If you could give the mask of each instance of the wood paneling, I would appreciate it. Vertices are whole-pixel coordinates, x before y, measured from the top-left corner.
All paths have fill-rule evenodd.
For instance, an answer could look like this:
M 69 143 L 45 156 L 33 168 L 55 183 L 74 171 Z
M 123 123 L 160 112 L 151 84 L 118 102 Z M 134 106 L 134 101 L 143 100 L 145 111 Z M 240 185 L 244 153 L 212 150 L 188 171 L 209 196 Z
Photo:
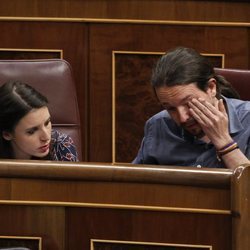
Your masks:
M 209 169 L 160 167 L 158 168 L 142 167 L 133 168 L 129 165 L 89 164 L 77 163 L 33 161 L 0 161 L 0 190 L 7 187 L 11 192 L 7 200 L 4 194 L 0 193 L 0 235 L 11 236 L 42 237 L 43 250 L 75 250 L 90 249 L 91 239 L 111 240 L 135 242 L 193 245 L 201 246 L 205 245 L 212 246 L 212 250 L 248 250 L 246 249 L 232 249 L 232 222 L 234 215 L 231 210 L 231 178 L 235 177 L 231 170 L 217 170 Z M 242 172 L 244 183 L 236 176 L 239 183 L 248 186 L 248 181 Z M 239 206 L 237 213 L 243 212 L 245 217 L 246 211 Z M 244 226 L 248 227 L 247 221 L 239 221 L 243 224 L 237 230 Z M 142 246 L 140 249 L 155 249 Z M 249 200 L 242 200 L 247 206 Z M 106 249 L 116 249 L 109 245 Z
M 91 164 L 59 162 L 54 162 L 26 161 L 23 164 L 18 161 L 10 161 L 6 160 L 0 162 L 0 178 L 1 189 L 5 191 L 0 193 L 0 199 L 7 199 L 38 201 L 54 201 L 95 203 L 95 197 L 98 196 L 98 202 L 106 205 L 113 204 L 120 204 L 138 206 L 174 207 L 192 207 L 196 209 L 206 209 L 204 208 L 228 210 L 230 207 L 229 199 L 230 195 L 229 184 L 231 174 L 231 170 L 216 170 L 210 169 L 199 171 L 195 168 L 187 168 L 183 174 L 183 168 L 178 167 L 158 168 L 136 168 L 129 164 L 120 166 L 120 165 L 113 166 L 100 164 Z M 48 190 L 54 190 L 50 194 L 48 199 Z M 146 195 L 144 199 L 139 198 L 142 194 Z M 6 179 L 2 177 L 9 177 L 10 172 L 12 178 Z M 65 179 L 69 181 L 65 184 Z M 205 201 L 202 197 L 206 197 Z
M 171 243 L 187 245 L 211 245 L 213 250 L 231 249 L 231 235 L 230 237 L 231 226 L 229 216 L 176 213 L 171 213 L 147 211 L 139 211 L 104 209 L 91 209 L 69 208 L 70 211 L 68 219 L 69 223 L 69 231 L 73 231 L 76 226 L 79 230 L 76 234 L 69 234 L 69 249 L 79 249 L 79 243 L 85 249 L 90 249 L 90 244 L 89 239 L 96 239 L 139 242 L 152 243 Z M 113 244 L 101 249 L 109 250 L 118 249 L 131 249 L 136 250 L 133 245 L 128 248 L 121 246 L 115 247 Z M 142 246 L 138 249 L 156 250 L 148 246 Z M 167 250 L 168 248 L 163 247 L 159 250 Z M 187 246 L 184 250 L 190 250 Z M 170 248 L 171 249 L 179 249 L 177 248 Z M 177 222 L 179 220 L 179 226 Z
M 62 51 L 56 51 L 50 50 L 52 51 L 46 50 L 48 51 L 42 50 L 27 50 L 19 49 L 21 50 L 4 49 L 0 49 L 0 60 L 9 60 L 36 59 L 49 59 L 62 58 Z
M 113 85 L 114 98 L 113 102 L 114 116 L 114 125 L 113 129 L 115 130 L 114 139 L 115 142 L 113 146 L 115 150 L 115 155 L 113 161 L 118 162 L 131 162 L 135 156 L 134 152 L 137 152 L 143 136 L 143 131 L 142 129 L 146 120 L 153 114 L 158 112 L 163 109 L 156 99 L 153 89 L 150 85 L 152 69 L 160 56 L 159 54 L 136 54 L 136 52 L 132 54 L 124 52 L 124 54 L 114 53 L 113 70 L 115 74 Z
M 84 145 L 87 133 L 83 130 L 87 127 L 86 122 L 87 110 L 86 102 L 87 76 L 88 76 L 86 68 L 87 60 L 87 30 L 86 25 L 82 23 L 60 22 L 39 22 L 12 21 L 8 22 L 1 22 L 0 27 L 0 33 L 5 34 L 0 42 L 0 48 L 8 50 L 9 49 L 23 49 L 32 51 L 33 50 L 63 50 L 63 59 L 69 61 L 71 65 L 76 83 L 77 92 L 80 111 L 81 123 L 83 131 L 82 133 L 83 149 L 88 148 Z M 36 53 L 32 53 L 32 58 L 41 58 Z M 84 153 L 82 160 L 86 160 L 86 153 Z M 50 54 L 49 56 L 45 58 L 51 58 Z M 58 89 L 58 93 L 60 93 L 60 89 Z M 28 55 L 26 59 L 29 59 Z
M 137 52 L 164 52 L 172 47 L 181 46 L 193 47 L 202 53 L 213 54 L 225 54 L 225 67 L 240 68 L 248 68 L 248 55 L 242 51 L 248 51 L 248 30 L 244 28 L 213 27 L 203 26 L 181 26 L 124 24 L 90 24 L 90 59 L 89 63 L 90 67 L 89 76 L 90 81 L 89 104 L 90 112 L 89 120 L 90 124 L 89 143 L 89 155 L 88 159 L 91 161 L 101 161 L 108 162 L 112 161 L 112 118 L 110 117 L 112 110 L 112 51 Z M 128 97 L 128 93 L 124 91 L 123 96 L 124 102 L 134 106 L 134 111 L 137 115 L 138 119 L 146 121 L 146 116 L 140 103 L 135 103 Z M 134 134 L 138 143 L 142 137 L 143 127 L 139 123 L 141 133 Z M 123 148 L 124 154 L 117 157 L 120 159 L 127 160 L 132 158 L 130 153 L 130 158 L 126 158 L 126 148 Z M 129 121 L 129 114 L 121 114 L 123 121 Z M 134 158 L 137 152 L 134 149 L 139 147 L 139 142 L 136 146 L 132 143 Z M 140 90 L 135 87 L 133 94 L 140 96 Z M 152 113 L 147 113 L 147 117 L 154 114 L 152 109 Z M 135 127 L 136 126 L 137 118 L 133 121 Z M 140 82 L 140 75 L 135 76 Z M 150 91 L 150 78 L 149 80 L 148 91 Z M 129 148 L 129 143 L 123 146 Z M 149 94 L 143 98 L 150 98 Z
M 113 0 L 87 0 L 83 1 L 75 0 L 66 0 L 62 1 L 54 0 L 39 0 L 41 1 L 25 0 L 22 1 L 16 0 L 9 1 L 5 0 L 0 2 L 0 16 L 16 16 L 39 17 L 66 17 L 95 18 L 128 19 L 157 20 L 175 20 L 208 21 L 250 22 L 250 6 L 249 1 L 245 0 L 246 1 L 204 0 L 160 0 L 156 1 L 148 0 L 125 0 L 121 1 Z
M 242 177 L 242 171 L 238 171 L 241 169 L 237 169 L 235 173 L 235 178 L 233 178 L 232 187 L 231 197 L 232 199 L 232 209 L 235 213 L 234 219 L 233 222 L 233 229 L 234 227 L 233 234 L 235 232 L 237 236 L 233 238 L 233 245 L 232 243 L 233 248 L 237 249 L 241 249 L 242 248 L 247 249 L 249 246 L 250 242 L 249 233 L 249 229 L 245 228 L 247 226 L 242 224 L 242 221 L 246 221 L 249 220 L 250 216 L 250 205 L 243 204 L 245 203 L 243 202 L 250 199 L 250 192 L 249 187 L 247 187 L 244 183 L 249 181 L 250 177 L 250 168 L 246 168 L 245 170 L 243 165 L 241 168 L 243 170 L 244 174 Z M 240 209 L 241 213 L 237 213 Z M 245 181 L 243 179 L 244 177 Z M 241 181 L 238 180 L 241 179 Z
M 113 111 L 113 93 L 114 89 L 112 85 L 112 55 L 114 51 L 131 52 L 164 52 L 169 49 L 178 46 L 192 47 L 205 54 L 225 54 L 225 68 L 231 68 L 246 69 L 250 68 L 249 27 L 245 26 L 214 26 L 210 24 L 203 25 L 155 23 L 130 23 L 108 22 L 84 20 L 33 20 L 28 21 L 20 20 L 0 20 L 0 32 L 4 35 L 0 41 L 0 48 L 7 49 L 26 49 L 63 50 L 63 56 L 72 66 L 76 84 L 82 126 L 83 160 L 95 162 L 112 162 L 116 153 L 112 127 L 114 122 Z M 129 143 L 119 142 L 118 146 L 123 145 L 117 158 L 119 162 L 130 162 L 136 155 L 143 132 L 143 124 L 148 117 L 154 114 L 155 110 L 148 109 L 144 106 L 143 101 L 139 102 L 135 99 L 129 98 L 125 88 L 119 96 L 124 102 L 134 106 L 134 111 L 141 123 L 137 123 L 136 119 L 130 123 L 136 125 L 136 131 L 142 131 L 134 135 L 136 142 L 131 150 Z M 124 121 L 123 125 L 130 119 L 125 112 L 116 114 Z M 140 79 L 141 75 L 137 74 L 133 77 L 138 81 L 150 81 L 150 75 L 145 75 L 148 79 Z M 132 94 L 140 96 L 136 88 Z M 154 101 L 152 97 L 144 96 L 144 99 L 150 98 Z M 129 157 L 125 154 L 130 150 Z M 145 73 L 143 67 L 140 71 Z M 151 87 L 149 83 L 148 92 Z
M 0 214 L 5 216 L 0 216 L 0 236 L 11 236 L 14 238 L 19 236 L 36 237 L 42 237 L 42 250 L 61 250 L 65 249 L 65 212 L 64 208 L 60 207 L 36 206 L 24 206 L 20 205 L 14 206 L 10 205 L 0 205 Z

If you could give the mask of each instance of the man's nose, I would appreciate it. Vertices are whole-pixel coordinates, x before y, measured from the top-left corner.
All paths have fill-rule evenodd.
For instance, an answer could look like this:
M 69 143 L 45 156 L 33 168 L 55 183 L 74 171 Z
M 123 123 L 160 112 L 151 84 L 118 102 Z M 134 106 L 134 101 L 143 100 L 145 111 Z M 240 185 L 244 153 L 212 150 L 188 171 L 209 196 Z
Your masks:
M 178 108 L 178 112 L 179 118 L 180 123 L 184 123 L 189 119 L 190 115 L 189 116 L 189 111 L 188 107 L 182 106 Z

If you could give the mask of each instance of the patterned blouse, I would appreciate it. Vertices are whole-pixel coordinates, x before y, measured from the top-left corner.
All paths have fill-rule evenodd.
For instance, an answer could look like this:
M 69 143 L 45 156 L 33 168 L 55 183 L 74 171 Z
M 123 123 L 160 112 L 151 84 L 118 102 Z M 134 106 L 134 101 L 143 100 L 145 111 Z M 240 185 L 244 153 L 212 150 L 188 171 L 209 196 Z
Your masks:
M 56 130 L 52 130 L 51 141 L 51 156 L 53 161 L 79 161 L 78 159 L 77 152 L 76 148 L 73 142 L 72 138 L 67 135 Z

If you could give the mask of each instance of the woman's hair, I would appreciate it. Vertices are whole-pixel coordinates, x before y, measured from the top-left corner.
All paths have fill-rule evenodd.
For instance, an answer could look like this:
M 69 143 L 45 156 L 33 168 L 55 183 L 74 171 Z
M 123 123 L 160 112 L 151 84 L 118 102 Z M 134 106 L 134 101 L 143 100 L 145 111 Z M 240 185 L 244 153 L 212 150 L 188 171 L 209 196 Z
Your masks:
M 13 132 L 16 126 L 20 120 L 22 118 L 33 109 L 37 109 L 42 107 L 47 106 L 48 102 L 47 98 L 45 97 L 29 85 L 18 81 L 11 81 L 4 84 L 0 87 L 0 134 L 1 132 L 0 141 L 0 158 L 13 158 L 13 154 L 11 146 L 9 141 L 5 140 L 3 137 L 3 132 L 5 131 L 9 132 Z
M 158 61 L 153 71 L 152 78 L 152 86 L 155 88 L 165 86 L 186 85 L 192 83 L 196 83 L 198 88 L 206 92 L 208 86 L 208 82 L 210 78 L 215 78 L 217 83 L 217 98 L 220 98 L 221 94 L 231 98 L 240 98 L 238 93 L 232 86 L 225 78 L 221 76 L 216 74 L 212 65 L 207 57 L 203 56 L 193 49 L 189 48 L 179 47 L 170 51 L 161 57 Z

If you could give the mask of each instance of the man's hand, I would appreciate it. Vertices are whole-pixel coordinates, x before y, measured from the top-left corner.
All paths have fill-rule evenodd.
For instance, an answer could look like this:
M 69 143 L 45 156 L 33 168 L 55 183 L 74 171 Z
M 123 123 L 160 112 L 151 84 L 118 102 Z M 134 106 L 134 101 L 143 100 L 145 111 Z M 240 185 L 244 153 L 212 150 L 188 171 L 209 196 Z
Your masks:
M 202 98 L 197 99 L 193 98 L 189 103 L 190 111 L 191 114 L 194 118 L 200 125 L 203 131 L 211 141 L 218 150 L 223 147 L 232 141 L 232 139 L 229 133 L 228 126 L 228 116 L 222 99 L 215 101 L 214 105 Z

